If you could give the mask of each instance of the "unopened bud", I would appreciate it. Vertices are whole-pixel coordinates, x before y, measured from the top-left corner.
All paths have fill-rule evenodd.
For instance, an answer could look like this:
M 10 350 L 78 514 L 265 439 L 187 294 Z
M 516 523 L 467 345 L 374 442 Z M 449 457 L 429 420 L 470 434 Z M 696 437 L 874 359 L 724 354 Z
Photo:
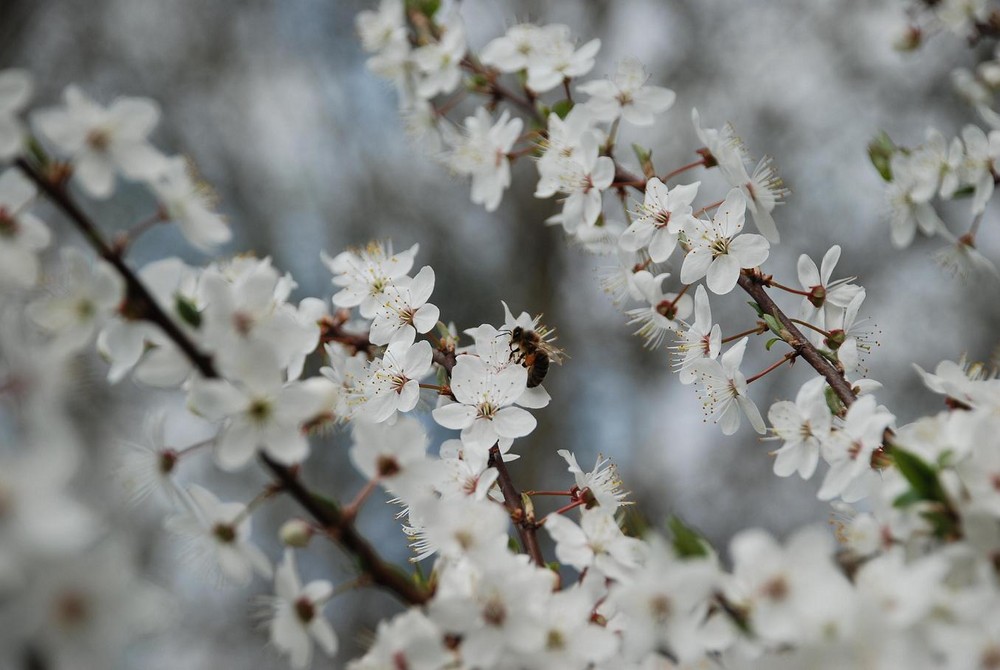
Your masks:
M 292 519 L 283 524 L 279 532 L 281 540 L 286 546 L 297 548 L 304 548 L 308 545 L 314 533 L 313 527 L 305 521 L 300 519 Z

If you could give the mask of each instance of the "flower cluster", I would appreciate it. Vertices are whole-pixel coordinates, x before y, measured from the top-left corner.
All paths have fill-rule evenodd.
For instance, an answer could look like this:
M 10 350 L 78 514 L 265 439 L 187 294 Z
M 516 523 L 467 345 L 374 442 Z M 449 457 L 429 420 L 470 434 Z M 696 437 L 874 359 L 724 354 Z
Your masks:
M 170 257 L 133 271 L 124 257 L 142 225 L 112 243 L 76 204 L 76 197 L 109 198 L 120 177 L 146 185 L 159 221 L 174 221 L 191 244 L 206 250 L 229 239 L 229 232 L 182 158 L 163 155 L 150 141 L 160 114 L 151 100 L 121 97 L 106 108 L 71 85 L 61 106 L 26 113 L 32 80 L 23 71 L 0 71 L 0 160 L 12 162 L 0 178 L 0 307 L 24 314 L 23 330 L 0 339 L 5 385 L 20 416 L 16 447 L 0 455 L 0 594 L 29 613 L 6 647 L 42 651 L 65 665 L 86 661 L 109 668 L 115 659 L 92 659 L 82 641 L 114 639 L 116 651 L 157 624 L 165 596 L 135 573 L 128 548 L 71 491 L 82 458 L 66 416 L 50 416 L 68 394 L 60 385 L 71 357 L 93 347 L 106 362 L 109 382 L 132 381 L 178 393 L 189 412 L 212 425 L 209 438 L 184 446 L 174 445 L 163 413 L 150 417 L 144 441 L 124 456 L 117 473 L 136 498 L 155 497 L 169 509 L 164 525 L 188 558 L 221 582 L 246 585 L 256 578 L 275 580 L 266 611 L 271 644 L 295 669 L 308 667 L 316 650 L 333 657 L 340 645 L 323 612 L 343 587 L 375 584 L 398 595 L 407 609 L 379 625 L 369 648 L 347 668 L 436 668 L 875 667 L 994 667 L 1000 657 L 996 555 L 1000 549 L 1000 457 L 993 441 L 1000 412 L 1000 378 L 947 361 L 921 378 L 949 409 L 906 424 L 878 401 L 863 364 L 875 337 L 859 314 L 867 292 L 851 278 L 833 278 L 842 250 L 834 245 L 818 265 L 805 254 L 797 260 L 798 288 L 781 284 L 761 269 L 780 236 L 771 212 L 786 194 L 768 157 L 755 164 L 731 127 L 706 128 L 693 110 L 699 160 L 658 174 L 649 151 L 637 146 L 638 173 L 626 168 L 614 151 L 620 125 L 649 126 L 676 102 L 672 90 L 651 85 L 640 62 L 623 61 L 611 79 L 576 82 L 593 68 L 600 41 L 577 43 L 565 25 L 517 24 L 473 54 L 456 7 L 383 0 L 378 10 L 362 12 L 356 23 L 373 70 L 395 80 L 403 109 L 435 153 L 456 172 L 472 178 L 472 200 L 493 211 L 511 182 L 511 161 L 532 154 L 538 171 L 537 198 L 560 197 L 560 210 L 550 218 L 573 241 L 614 260 L 608 283 L 647 345 L 657 349 L 669 338 L 680 383 L 697 387 L 706 412 L 728 436 L 743 422 L 782 444 L 773 452 L 775 475 L 812 478 L 825 463 L 818 498 L 837 502 L 839 550 L 828 532 L 808 526 L 781 543 L 762 530 L 743 530 L 730 542 L 728 566 L 696 531 L 672 518 L 668 534 L 638 532 L 626 520 L 627 495 L 615 467 L 600 457 L 589 472 L 565 449 L 564 490 L 518 491 L 509 470 L 551 399 L 542 382 L 561 356 L 551 329 L 503 304 L 503 320 L 461 330 L 441 320 L 432 267 L 415 268 L 418 245 L 399 252 L 384 241 L 319 257 L 331 274 L 331 297 L 291 301 L 297 283 L 265 258 L 238 256 L 195 267 Z M 974 217 L 981 216 L 994 188 L 1000 139 L 971 125 L 951 143 L 933 133 L 924 147 L 903 151 L 884 141 L 873 152 L 892 183 L 894 242 L 908 245 L 917 230 L 948 235 L 930 200 L 970 193 Z M 346 455 L 363 484 L 353 500 L 342 504 L 306 487 L 314 430 L 344 425 L 352 443 Z M 422 570 L 418 579 L 384 562 L 353 521 L 375 492 L 384 493 Z M 31 211 L 41 192 L 84 233 L 98 260 L 73 247 L 60 248 L 60 279 L 37 291 L 51 228 Z M 225 500 L 179 467 L 207 452 L 226 474 L 260 462 L 272 479 L 244 501 Z M 298 556 L 316 535 L 331 540 L 354 558 L 360 574 L 346 585 L 300 578 Z M 756 379 L 798 359 L 818 373 L 762 416 L 747 390 Z M 311 519 L 292 518 L 282 527 L 282 555 L 252 533 L 256 509 L 280 494 L 291 496 Z M 750 295 L 756 318 L 751 329 L 724 337 L 709 299 L 738 289 Z M 748 377 L 740 368 L 752 335 L 788 349 L 772 367 Z M 702 182 L 670 183 L 695 168 L 717 169 L 728 190 L 696 210 Z M 452 127 L 449 97 L 462 86 L 491 100 Z M 942 20 L 983 21 L 978 5 L 941 2 L 934 10 Z M 788 314 L 768 293 L 775 289 L 798 297 Z M 547 564 L 539 540 L 550 538 L 560 571 Z M 679 263 L 679 287 L 665 287 L 670 262 Z M 626 205 L 624 222 L 610 214 L 613 195 Z M 430 423 L 451 433 L 437 444 Z M 562 503 L 543 512 L 542 495 Z M 627 203 L 629 188 L 641 193 L 641 202 Z M 757 232 L 744 232 L 748 212 Z

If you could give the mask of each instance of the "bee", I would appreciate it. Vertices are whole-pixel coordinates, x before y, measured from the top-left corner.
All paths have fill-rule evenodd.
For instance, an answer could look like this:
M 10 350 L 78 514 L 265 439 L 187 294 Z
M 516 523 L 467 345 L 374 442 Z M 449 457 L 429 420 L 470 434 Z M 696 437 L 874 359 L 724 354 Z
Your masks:
M 527 329 L 521 326 L 515 326 L 510 332 L 511 360 L 518 362 L 528 370 L 527 387 L 532 388 L 541 384 L 547 373 L 551 363 L 561 364 L 563 352 L 550 343 L 554 340 L 553 331 L 541 327 L 538 331 Z

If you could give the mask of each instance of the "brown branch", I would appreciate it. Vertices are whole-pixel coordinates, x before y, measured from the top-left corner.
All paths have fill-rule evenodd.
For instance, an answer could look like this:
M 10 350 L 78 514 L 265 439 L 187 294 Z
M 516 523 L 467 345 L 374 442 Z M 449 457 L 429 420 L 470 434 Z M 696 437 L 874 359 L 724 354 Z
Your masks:
M 138 277 L 110 247 L 96 226 L 72 199 L 64 187 L 48 178 L 22 157 L 16 160 L 17 167 L 43 191 L 55 205 L 63 211 L 83 234 L 92 248 L 120 274 L 126 283 L 128 301 L 136 317 L 157 324 L 187 357 L 197 370 L 206 378 L 219 378 L 211 356 L 203 353 L 159 305 Z M 412 604 L 425 603 L 429 598 L 429 593 L 415 584 L 394 566 L 384 561 L 334 503 L 324 500 L 306 488 L 292 469 L 274 461 L 262 453 L 261 460 L 286 492 L 306 510 L 342 548 L 355 556 L 361 570 L 370 575 L 373 581 L 391 591 L 403 600 Z
M 322 527 L 327 534 L 357 559 L 359 569 L 370 577 L 373 582 L 389 590 L 410 604 L 422 604 L 429 600 L 430 595 L 426 589 L 420 587 L 396 567 L 384 561 L 370 543 L 359 533 L 354 525 L 336 504 L 318 496 L 305 487 L 293 469 L 277 464 L 265 454 L 261 454 L 260 459 L 264 466 L 269 469 L 282 486 Z
M 812 345 L 792 321 L 776 304 L 767 293 L 763 285 L 761 275 L 756 270 L 743 270 L 737 283 L 758 304 L 765 314 L 769 314 L 777 318 L 789 336 L 785 341 L 824 378 L 847 408 L 857 399 L 855 393 L 840 371 Z
M 779 320 L 790 337 L 785 340 L 799 355 L 825 379 L 847 408 L 856 400 L 856 395 L 840 371 L 825 357 L 811 343 L 766 292 L 762 277 L 754 270 L 743 270 L 737 283 L 760 307 L 764 313 L 772 315 Z M 630 182 L 632 187 L 641 192 L 645 192 L 645 182 L 621 166 L 616 165 L 615 181 Z
M 199 372 L 207 377 L 217 376 L 211 358 L 202 352 L 164 311 L 131 269 L 126 265 L 120 255 L 114 252 L 88 217 L 70 197 L 65 188 L 49 179 L 24 158 L 17 158 L 16 166 L 43 191 L 72 221 L 83 234 L 91 246 L 103 259 L 114 267 L 126 283 L 126 299 L 130 308 L 128 312 L 138 318 L 156 323 L 181 350 Z
M 544 566 L 545 562 L 537 538 L 537 531 L 538 525 L 534 518 L 533 514 L 529 514 L 504 462 L 498 446 L 494 445 L 490 450 L 489 459 L 489 464 L 498 470 L 498 483 L 504 498 L 504 503 L 518 532 L 523 548 L 536 565 Z

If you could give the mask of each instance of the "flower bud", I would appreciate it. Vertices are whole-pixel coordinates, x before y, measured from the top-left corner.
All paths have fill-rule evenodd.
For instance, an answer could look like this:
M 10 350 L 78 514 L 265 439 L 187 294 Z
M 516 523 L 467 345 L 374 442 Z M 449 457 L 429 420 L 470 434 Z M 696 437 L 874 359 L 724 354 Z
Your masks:
M 314 533 L 313 528 L 306 521 L 299 519 L 292 519 L 283 524 L 279 532 L 280 537 L 282 542 L 289 547 L 302 548 L 307 547 Z

